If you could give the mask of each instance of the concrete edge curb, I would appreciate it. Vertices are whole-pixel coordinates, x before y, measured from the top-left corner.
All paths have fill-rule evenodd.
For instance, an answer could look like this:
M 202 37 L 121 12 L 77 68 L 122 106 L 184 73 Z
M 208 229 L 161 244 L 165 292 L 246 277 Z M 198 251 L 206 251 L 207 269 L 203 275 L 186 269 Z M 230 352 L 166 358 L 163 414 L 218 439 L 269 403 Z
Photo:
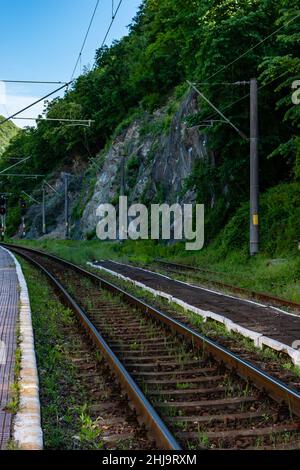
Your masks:
M 201 286 L 183 281 L 179 279 L 175 279 L 171 277 L 158 272 L 146 269 L 139 266 L 137 268 L 143 271 L 153 274 L 158 274 L 163 277 L 170 280 L 175 281 L 182 284 L 187 285 L 200 290 L 224 297 L 230 298 L 236 300 L 247 303 L 263 308 L 268 308 L 279 312 L 291 317 L 299 318 L 299 315 L 287 311 L 273 305 L 263 304 L 257 301 L 235 296 L 231 294 L 216 290 L 210 289 L 207 287 Z M 132 265 L 115 261 L 114 259 L 113 263 L 132 268 Z
M 15 416 L 13 426 L 13 438 L 20 450 L 43 450 L 43 434 L 41 424 L 41 416 L 39 394 L 39 384 L 34 343 L 34 339 L 31 316 L 30 302 L 28 293 L 27 284 L 20 265 L 15 256 L 8 250 L 2 247 L 11 257 L 14 261 L 20 290 L 19 297 L 20 304 L 19 309 L 20 339 L 21 361 L 21 369 L 19 381 L 20 393 L 20 397 L 19 410 Z
M 244 337 L 251 339 L 256 347 L 261 348 L 265 346 L 269 347 L 274 350 L 286 353 L 295 365 L 300 366 L 300 351 L 293 348 L 285 344 L 272 339 L 254 331 L 246 328 L 238 324 L 223 316 L 210 311 L 202 310 L 166 293 L 153 289 L 140 282 L 134 280 L 116 272 L 95 264 L 88 262 L 87 264 L 92 267 L 106 272 L 120 279 L 133 283 L 135 286 L 140 287 L 156 296 L 159 296 L 173 302 L 187 310 L 199 315 L 205 320 L 210 319 L 223 324 L 228 331 L 232 331 L 239 334 Z M 120 262 L 115 264 L 121 264 Z

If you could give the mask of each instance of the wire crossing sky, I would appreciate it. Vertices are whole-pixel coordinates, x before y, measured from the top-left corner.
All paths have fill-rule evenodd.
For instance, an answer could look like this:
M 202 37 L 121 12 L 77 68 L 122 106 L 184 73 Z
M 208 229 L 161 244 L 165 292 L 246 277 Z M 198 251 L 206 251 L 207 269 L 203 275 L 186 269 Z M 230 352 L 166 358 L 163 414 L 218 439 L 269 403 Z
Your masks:
M 2 39 L 0 47 L 1 60 L 0 65 L 0 79 L 12 80 L 47 81 L 69 81 L 71 72 L 74 67 L 85 34 L 95 7 L 95 0 L 45 0 L 41 2 L 37 0 L 16 0 L 12 2 L 8 0 L 1 0 L 1 35 Z M 112 0 L 101 0 L 97 10 L 82 54 L 80 63 L 77 68 L 76 75 L 80 74 L 80 66 L 93 66 L 96 49 L 100 47 L 106 32 L 112 20 Z M 28 84 L 6 83 L 7 98 L 5 103 L 0 103 L 0 114 L 6 117 L 23 108 L 55 89 L 55 85 L 47 84 Z M 119 39 L 128 33 L 127 27 L 138 10 L 141 0 L 123 0 L 122 4 L 106 40 L 106 44 L 110 45 L 114 39 Z M 44 104 L 41 103 L 20 116 L 34 117 L 41 113 Z M 21 126 L 32 125 L 32 121 L 14 121 Z

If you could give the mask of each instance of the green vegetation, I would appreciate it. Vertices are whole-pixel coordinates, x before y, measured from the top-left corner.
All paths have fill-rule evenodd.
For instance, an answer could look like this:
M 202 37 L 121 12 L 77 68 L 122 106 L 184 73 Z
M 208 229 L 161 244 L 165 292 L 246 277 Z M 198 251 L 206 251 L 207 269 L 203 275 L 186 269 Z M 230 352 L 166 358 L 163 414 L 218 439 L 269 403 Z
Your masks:
M 206 275 L 208 281 L 218 280 L 242 287 L 268 292 L 296 301 L 300 302 L 300 254 L 298 249 L 297 216 L 299 212 L 299 184 L 284 185 L 271 189 L 262 199 L 262 243 L 269 249 L 254 258 L 250 258 L 248 254 L 248 205 L 244 205 L 211 245 L 199 252 L 186 252 L 182 243 L 173 244 L 169 246 L 150 241 L 136 242 L 129 241 L 123 244 L 115 243 L 105 243 L 98 241 L 88 242 L 61 242 L 49 241 L 41 243 L 33 242 L 33 246 L 37 246 L 56 253 L 73 261 L 82 264 L 89 260 L 105 258 L 127 260 L 142 263 L 152 263 L 155 258 L 163 258 L 201 267 L 217 273 L 213 275 Z
M 96 52 L 96 67 L 80 76 L 64 97 L 49 104 L 46 113 L 49 117 L 93 118 L 96 124 L 89 129 L 70 127 L 51 122 L 40 122 L 38 126 L 18 133 L 2 156 L 0 170 L 9 163 L 11 157 L 32 156 L 18 171 L 48 173 L 80 156 L 87 166 L 82 192 L 72 213 L 73 220 L 81 218 L 83 210 L 93 191 L 97 171 L 101 171 L 104 153 L 114 137 L 123 132 L 133 120 L 139 120 L 141 127 L 141 138 L 150 135 L 153 140 L 149 158 L 157 151 L 159 136 L 167 130 L 180 102 L 187 91 L 186 79 L 203 82 L 199 87 L 241 129 L 247 133 L 249 128 L 249 98 L 241 99 L 249 90 L 240 86 L 223 85 L 223 83 L 247 80 L 255 76 L 259 79 L 260 130 L 261 204 L 261 254 L 253 259 L 248 257 L 249 191 L 249 143 L 244 141 L 231 129 L 223 123 L 217 123 L 211 128 L 202 128 L 207 135 L 208 148 L 213 152 L 215 162 L 202 160 L 196 164 L 181 193 L 193 189 L 196 193 L 198 202 L 206 204 L 206 247 L 200 253 L 185 252 L 183 242 L 169 245 L 150 242 L 103 243 L 99 241 L 77 242 L 45 241 L 41 243 L 31 243 L 81 264 L 94 259 L 108 258 L 150 263 L 157 257 L 188 263 L 219 272 L 213 278 L 240 286 L 273 293 L 300 302 L 300 254 L 297 246 L 300 239 L 299 125 L 300 107 L 292 104 L 292 82 L 299 78 L 300 62 L 296 49 L 298 39 L 297 22 L 293 20 L 298 13 L 298 3 L 294 0 L 220 0 L 177 0 L 145 0 L 126 37 Z M 14 181 L 6 177 L 1 181 L 7 191 L 13 188 L 14 196 L 11 200 L 7 223 L 9 233 L 13 234 L 19 221 L 18 192 Z M 194 126 L 206 119 L 215 117 L 205 103 L 201 102 L 201 112 L 187 117 L 187 125 Z M 139 168 L 138 161 L 134 156 L 126 163 L 130 188 L 134 185 Z M 152 201 L 148 201 L 147 190 L 141 198 L 142 203 L 161 202 L 165 199 L 164 186 L 157 183 L 157 192 Z M 30 191 L 36 183 L 25 179 L 19 189 Z M 163 118 L 158 115 L 153 119 L 150 114 L 159 107 L 164 107 L 166 112 Z M 282 28 L 269 40 L 263 40 L 278 28 Z M 261 41 L 260 45 L 245 54 L 248 49 Z M 96 235 L 93 229 L 87 238 L 91 239 Z M 233 61 L 241 55 L 241 60 Z
M 42 426 L 44 434 L 45 448 L 49 450 L 76 449 L 102 449 L 101 430 L 100 424 L 89 417 L 88 408 L 89 399 L 86 395 L 86 392 L 76 374 L 74 366 L 70 361 L 70 354 L 74 346 L 67 337 L 65 332 L 76 325 L 75 320 L 71 312 L 62 306 L 47 282 L 41 282 L 41 275 L 24 261 L 20 260 L 28 284 L 32 314 L 32 318 L 35 335 L 35 344 L 39 374 L 41 403 L 42 409 Z
M 11 140 L 18 133 L 18 129 L 11 121 L 7 121 L 7 122 L 1 125 L 0 126 L 0 157 L 1 157 L 7 147 L 8 147 Z M 0 120 L 1 122 L 4 118 L 4 117 L 0 115 Z
M 240 348 L 254 354 L 260 361 L 274 361 L 284 370 L 291 372 L 296 377 L 300 376 L 300 368 L 294 365 L 285 354 L 278 353 L 269 348 L 257 349 L 251 340 L 243 337 L 236 333 L 228 331 L 223 324 L 212 321 L 204 322 L 200 316 L 193 313 L 185 311 L 175 303 L 170 303 L 165 299 L 154 297 L 151 293 L 144 291 L 128 282 L 118 279 L 114 276 L 95 269 L 96 273 L 131 293 L 160 308 L 166 307 L 185 316 L 194 327 L 208 337 L 219 340 L 223 339 L 232 341 Z M 226 272 L 227 276 L 226 281 L 241 285 L 241 281 L 245 287 L 252 288 L 255 280 L 259 288 L 264 290 L 300 302 L 299 282 L 289 285 L 289 280 L 295 277 L 295 266 L 292 259 L 287 261 L 283 269 L 280 264 L 270 264 L 270 260 L 262 256 L 258 256 L 252 259 L 250 265 L 249 277 L 245 279 L 245 273 L 249 267 L 248 260 L 240 263 L 237 257 L 243 255 L 239 253 L 234 255 L 233 259 L 228 258 L 226 262 L 212 265 L 213 268 L 222 266 Z M 124 253 L 130 251 L 133 256 L 129 260 L 139 261 L 145 260 L 144 253 L 149 252 L 148 261 L 153 260 L 153 252 L 170 257 L 170 253 L 161 247 L 159 252 L 153 245 L 143 246 L 142 252 L 143 256 L 133 250 L 139 243 L 125 244 L 120 244 L 93 242 L 69 242 L 47 241 L 42 244 L 35 242 L 25 242 L 25 244 L 38 248 L 42 248 L 76 263 L 81 264 L 86 268 L 85 264 L 87 260 L 108 258 L 128 260 Z M 189 384 L 179 383 L 177 388 L 185 388 Z M 134 350 L 138 347 L 134 341 L 130 347 Z M 300 262 L 298 258 L 298 271 Z
M 12 385 L 10 392 L 10 400 L 8 404 L 6 406 L 6 410 L 12 414 L 16 414 L 17 413 L 19 409 L 20 387 L 19 383 L 21 368 L 21 350 L 18 346 L 15 351 L 15 355 L 14 378 L 14 382 Z M 19 346 L 20 338 L 19 333 L 19 329 L 18 327 L 17 334 L 17 346 L 18 344 Z
M 87 163 L 102 149 L 106 148 L 114 136 L 124 131 L 133 119 L 143 119 L 142 133 L 157 136 L 167 131 L 178 104 L 187 90 L 186 78 L 198 82 L 205 95 L 225 112 L 226 116 L 247 134 L 249 127 L 249 101 L 244 96 L 248 95 L 248 86 L 233 86 L 225 83 L 248 80 L 252 77 L 259 78 L 261 188 L 263 192 L 279 184 L 299 181 L 300 167 L 299 123 L 300 107 L 292 104 L 292 82 L 299 78 L 300 60 L 297 54 L 298 31 L 296 17 L 299 11 L 297 0 L 220 0 L 177 0 L 144 0 L 136 17 L 130 27 L 129 35 L 107 47 L 96 50 L 96 67 L 80 76 L 65 96 L 48 104 L 45 113 L 52 118 L 66 117 L 96 120 L 92 128 L 74 127 L 52 122 L 40 122 L 37 126 L 18 133 L 4 153 L 0 165 L 0 170 L 7 165 L 11 157 L 32 156 L 18 171 L 45 173 L 69 164 L 76 157 Z M 249 199 L 249 144 L 222 122 L 217 122 L 213 127 L 201 128 L 207 135 L 208 148 L 214 153 L 214 164 L 206 160 L 198 163 L 185 183 L 185 190 L 194 189 L 197 194 L 197 200 L 206 204 L 207 241 L 213 240 L 239 208 Z M 9 233 L 15 231 L 16 208 L 19 194 L 14 181 L 7 177 L 2 180 L 3 187 L 14 190 L 8 224 Z M 206 103 L 201 102 L 201 112 L 187 117 L 187 124 L 193 126 L 216 117 Z M 167 107 L 166 117 L 147 124 L 147 116 L 162 105 Z M 289 220 L 291 231 L 299 235 L 299 218 Z M 29 191 L 39 182 L 24 180 L 20 188 Z M 138 170 L 135 161 L 129 170 L 131 183 Z M 74 211 L 74 217 L 80 217 L 83 208 L 81 203 Z M 264 248 L 269 249 L 275 235 L 271 234 Z M 278 28 L 282 28 L 268 40 L 263 40 Z M 237 228 L 235 241 L 239 239 L 243 232 Z

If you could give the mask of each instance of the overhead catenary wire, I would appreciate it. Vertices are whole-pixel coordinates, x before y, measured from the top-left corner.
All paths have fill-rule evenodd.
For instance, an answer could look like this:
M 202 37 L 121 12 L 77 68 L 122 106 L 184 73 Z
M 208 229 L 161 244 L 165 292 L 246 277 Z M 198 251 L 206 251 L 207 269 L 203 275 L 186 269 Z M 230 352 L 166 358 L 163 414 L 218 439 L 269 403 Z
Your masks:
M 113 13 L 111 22 L 110 23 L 108 28 L 101 45 L 101 49 L 104 46 L 111 29 L 115 20 L 119 10 L 122 4 L 123 0 L 120 0 L 116 9 Z
M 29 84 L 58 84 L 56 85 L 62 84 L 66 84 L 66 82 L 64 81 L 46 81 L 28 80 L 0 80 L 0 82 L 6 83 L 10 83 Z
M 59 192 L 49 183 L 45 180 L 43 181 L 43 185 L 47 185 L 51 190 L 57 194 L 59 194 Z
M 34 198 L 34 197 L 23 190 L 22 189 L 21 193 L 26 195 L 30 200 L 32 200 L 38 204 L 39 204 L 41 203 Z
M 243 100 L 250 97 L 250 93 L 247 93 L 233 102 L 231 103 L 230 103 L 220 110 L 223 112 Z M 258 87 L 258 91 L 259 91 L 270 84 L 279 79 L 283 76 L 291 72 L 288 70 L 285 71 L 271 80 L 265 83 Z M 204 119 L 204 121 L 210 121 L 215 115 L 216 117 L 216 113 L 214 113 L 209 116 L 209 117 Z
M 225 82 L 217 83 L 209 82 L 209 80 L 235 63 L 250 52 L 263 43 L 272 37 L 300 16 L 300 12 L 298 14 L 285 23 L 270 34 L 257 43 L 235 59 L 229 63 L 223 66 L 214 73 L 201 82 L 197 82 L 197 84 L 208 85 L 239 85 L 243 85 L 248 83 L 244 81 L 238 82 L 229 83 L 231 82 Z M 221 110 L 222 112 L 235 104 L 250 96 L 250 92 L 242 97 L 231 103 Z M 259 87 L 258 91 L 287 73 L 289 71 L 285 71 L 284 73 L 275 78 Z M 215 113 L 209 117 L 204 120 L 208 121 L 217 114 Z
M 29 179 L 36 179 L 42 177 L 46 176 L 45 175 L 37 174 L 6 174 L 6 173 L 2 175 L 1 178 L 6 177 L 23 177 Z
M 71 81 L 66 83 L 60 87 L 46 95 L 32 103 L 24 108 L 1 121 L 0 120 L 0 125 L 1 125 L 10 120 L 14 118 L 23 112 L 27 110 L 44 100 L 56 93 L 57 93 L 63 89 L 64 88 L 68 86 L 73 82 Z
M 192 83 L 188 81 L 187 81 L 191 88 L 192 87 L 202 98 L 202 99 L 206 101 L 224 120 L 225 121 L 240 135 L 243 139 L 248 140 L 248 137 L 229 120 L 208 98 Z
M 95 17 L 100 1 L 101 0 L 97 0 L 96 3 L 91 19 L 82 44 L 79 54 L 72 73 L 71 80 L 73 79 L 78 65 L 81 60 L 82 53 L 84 49 L 89 33 Z
M 114 9 L 114 2 L 112 2 L 112 18 L 101 44 L 100 49 L 103 48 L 106 42 L 108 36 L 122 4 L 124 0 L 119 0 L 119 2 L 115 10 Z M 83 50 L 90 30 L 97 10 L 99 3 L 100 0 L 98 0 L 95 7 L 91 20 L 90 24 L 88 29 L 80 52 L 79 53 L 74 69 L 72 75 L 72 79 L 73 79 L 77 68 L 79 63 L 81 60 Z
M 233 60 L 229 63 L 223 66 L 214 73 L 205 79 L 207 81 L 214 77 L 222 71 L 229 67 L 238 61 L 250 52 L 272 37 L 300 16 L 300 12 L 298 14 L 285 23 L 260 41 Z
M 39 118 L 29 117 L 16 117 L 11 119 L 16 120 L 22 120 L 41 121 L 47 121 L 60 122 L 77 123 L 90 125 L 90 124 L 95 122 L 94 120 L 88 119 L 75 119 L 59 118 L 37 117 Z
M 71 80 L 63 83 L 62 87 L 59 88 L 50 93 L 17 112 L 1 121 L 0 120 L 0 125 L 14 118 L 23 112 L 51 96 L 62 89 L 69 86 L 74 80 L 74 75 L 79 62 L 88 37 L 89 32 L 91 28 L 100 0 L 97 0 L 89 26 L 83 42 L 82 47 L 75 65 Z M 112 16 L 112 19 L 107 30 L 101 45 L 101 49 L 105 43 L 109 33 L 116 18 L 118 12 L 122 4 L 123 0 L 120 0 L 117 7 Z M 24 80 L 19 82 L 25 82 Z M 39 83 L 36 80 L 35 83 Z M 29 82 L 31 81 L 26 81 Z
M 28 161 L 31 157 L 31 156 L 24 158 L 21 160 L 17 162 L 5 169 L 0 172 L 0 175 L 5 173 L 9 170 L 23 163 L 24 162 Z
M 247 85 L 251 82 L 247 81 L 237 81 L 235 82 L 194 82 L 195 84 L 200 85 L 218 86 L 229 85 Z

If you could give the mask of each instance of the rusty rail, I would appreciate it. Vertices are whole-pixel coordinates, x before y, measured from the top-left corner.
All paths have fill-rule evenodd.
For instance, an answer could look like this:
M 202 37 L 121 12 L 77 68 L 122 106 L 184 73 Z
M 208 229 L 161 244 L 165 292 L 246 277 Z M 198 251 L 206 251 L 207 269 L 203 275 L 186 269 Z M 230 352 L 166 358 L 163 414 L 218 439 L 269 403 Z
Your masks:
M 5 244 L 1 244 L 31 261 L 30 256 L 24 256 L 24 251 L 46 257 L 51 260 L 58 262 L 73 269 L 97 283 L 103 288 L 111 292 L 120 296 L 123 300 L 151 317 L 185 339 L 198 349 L 210 355 L 220 363 L 222 363 L 228 368 L 235 371 L 239 376 L 250 381 L 260 390 L 264 391 L 272 398 L 279 403 L 283 403 L 287 404 L 291 412 L 300 417 L 300 394 L 279 380 L 271 376 L 247 361 L 242 359 L 224 347 L 213 341 L 179 321 L 171 317 L 167 314 L 144 302 L 120 288 L 97 275 L 63 259 L 41 251 L 17 245 Z
M 159 448 L 166 450 L 181 450 L 180 445 L 152 406 L 139 387 L 109 346 L 102 336 L 89 319 L 84 311 L 70 295 L 59 281 L 43 266 L 37 261 L 32 259 L 29 254 L 25 254 L 21 249 L 17 249 L 10 246 L 9 248 L 17 254 L 21 255 L 22 257 L 44 273 L 48 277 L 64 303 L 68 307 L 74 312 L 82 326 L 96 347 L 105 358 L 110 368 L 114 373 L 132 405 L 137 413 L 138 420 L 145 425 L 146 428 L 155 441 Z

